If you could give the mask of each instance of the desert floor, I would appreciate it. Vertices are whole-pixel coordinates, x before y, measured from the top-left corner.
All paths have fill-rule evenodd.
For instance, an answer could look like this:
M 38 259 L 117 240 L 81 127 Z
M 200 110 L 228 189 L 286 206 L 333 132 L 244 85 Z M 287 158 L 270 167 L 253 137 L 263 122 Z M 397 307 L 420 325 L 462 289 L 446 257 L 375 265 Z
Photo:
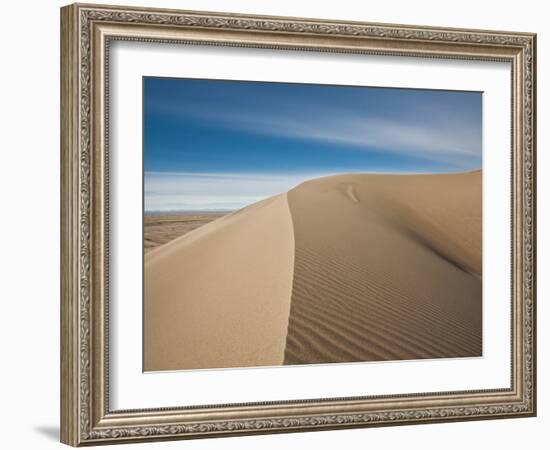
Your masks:
M 222 217 L 225 214 L 211 213 L 198 214 L 190 213 L 188 214 L 180 214 L 146 215 L 144 218 L 144 251 L 147 252 L 158 246 L 166 243 L 218 218 Z
M 147 252 L 145 256 L 144 331 L 144 370 L 163 370 L 258 366 L 480 356 L 482 352 L 482 202 L 481 171 L 458 174 L 432 175 L 395 175 L 347 174 L 310 180 L 289 191 L 216 219 Z M 189 224 L 168 221 L 148 225 L 161 237 L 175 236 L 178 228 L 185 229 Z

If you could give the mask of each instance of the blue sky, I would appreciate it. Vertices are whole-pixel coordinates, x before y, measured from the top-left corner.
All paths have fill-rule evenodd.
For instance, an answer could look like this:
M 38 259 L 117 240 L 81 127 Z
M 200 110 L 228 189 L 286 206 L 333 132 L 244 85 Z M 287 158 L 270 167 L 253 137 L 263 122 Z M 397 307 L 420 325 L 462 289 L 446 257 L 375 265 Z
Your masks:
M 146 211 L 234 210 L 264 198 L 287 190 L 304 180 L 327 175 L 350 172 L 457 172 L 481 168 L 482 142 L 482 94 L 477 92 L 443 91 L 214 80 L 153 78 L 147 77 L 144 81 L 144 187 Z

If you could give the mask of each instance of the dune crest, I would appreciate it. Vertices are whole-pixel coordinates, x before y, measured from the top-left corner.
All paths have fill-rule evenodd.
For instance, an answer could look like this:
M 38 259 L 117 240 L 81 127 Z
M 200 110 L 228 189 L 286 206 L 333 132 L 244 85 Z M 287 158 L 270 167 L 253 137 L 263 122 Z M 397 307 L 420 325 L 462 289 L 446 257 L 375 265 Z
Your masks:
M 293 230 L 286 193 L 265 200 L 211 222 L 147 253 L 144 262 L 144 371 L 279 365 L 283 363 L 292 285 L 294 250 Z

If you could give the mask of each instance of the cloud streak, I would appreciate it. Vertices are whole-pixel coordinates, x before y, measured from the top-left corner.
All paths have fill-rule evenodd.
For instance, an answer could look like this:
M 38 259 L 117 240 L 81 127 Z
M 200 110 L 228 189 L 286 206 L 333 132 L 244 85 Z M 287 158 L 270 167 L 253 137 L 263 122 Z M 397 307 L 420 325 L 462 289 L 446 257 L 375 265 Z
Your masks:
M 481 167 L 481 117 L 468 117 L 455 112 L 452 105 L 424 104 L 415 106 L 405 105 L 402 114 L 384 114 L 383 110 L 374 115 L 370 110 L 347 109 L 338 105 L 299 104 L 294 98 L 277 99 L 261 111 L 248 108 L 242 108 L 235 104 L 222 108 L 206 104 L 190 108 L 184 104 L 169 101 L 152 105 L 158 113 L 186 120 L 194 120 L 208 123 L 217 128 L 278 139 L 292 139 L 312 143 L 349 147 L 361 151 L 382 151 L 394 154 L 453 164 L 456 169 Z
M 482 93 L 404 89 L 187 79 L 168 79 L 146 78 L 144 85 L 144 141 L 145 207 L 146 211 L 206 211 L 234 210 L 276 194 L 287 191 L 304 180 L 337 173 L 362 172 L 457 172 L 482 168 Z
M 301 174 L 279 175 L 249 174 L 190 173 L 179 173 L 145 172 L 145 212 L 175 211 L 227 211 L 236 210 L 271 196 L 287 191 L 305 180 L 322 176 L 321 174 Z

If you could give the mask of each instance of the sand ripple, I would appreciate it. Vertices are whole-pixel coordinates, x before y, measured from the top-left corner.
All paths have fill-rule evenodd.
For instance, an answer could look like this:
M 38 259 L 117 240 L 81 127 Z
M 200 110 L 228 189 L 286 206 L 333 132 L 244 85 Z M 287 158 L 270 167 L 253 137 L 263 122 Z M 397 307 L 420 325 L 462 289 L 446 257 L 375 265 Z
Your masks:
M 284 364 L 297 364 L 470 356 L 481 356 L 481 172 L 457 175 L 345 175 L 308 181 L 288 193 L 295 238 L 295 264 L 292 296 Z

